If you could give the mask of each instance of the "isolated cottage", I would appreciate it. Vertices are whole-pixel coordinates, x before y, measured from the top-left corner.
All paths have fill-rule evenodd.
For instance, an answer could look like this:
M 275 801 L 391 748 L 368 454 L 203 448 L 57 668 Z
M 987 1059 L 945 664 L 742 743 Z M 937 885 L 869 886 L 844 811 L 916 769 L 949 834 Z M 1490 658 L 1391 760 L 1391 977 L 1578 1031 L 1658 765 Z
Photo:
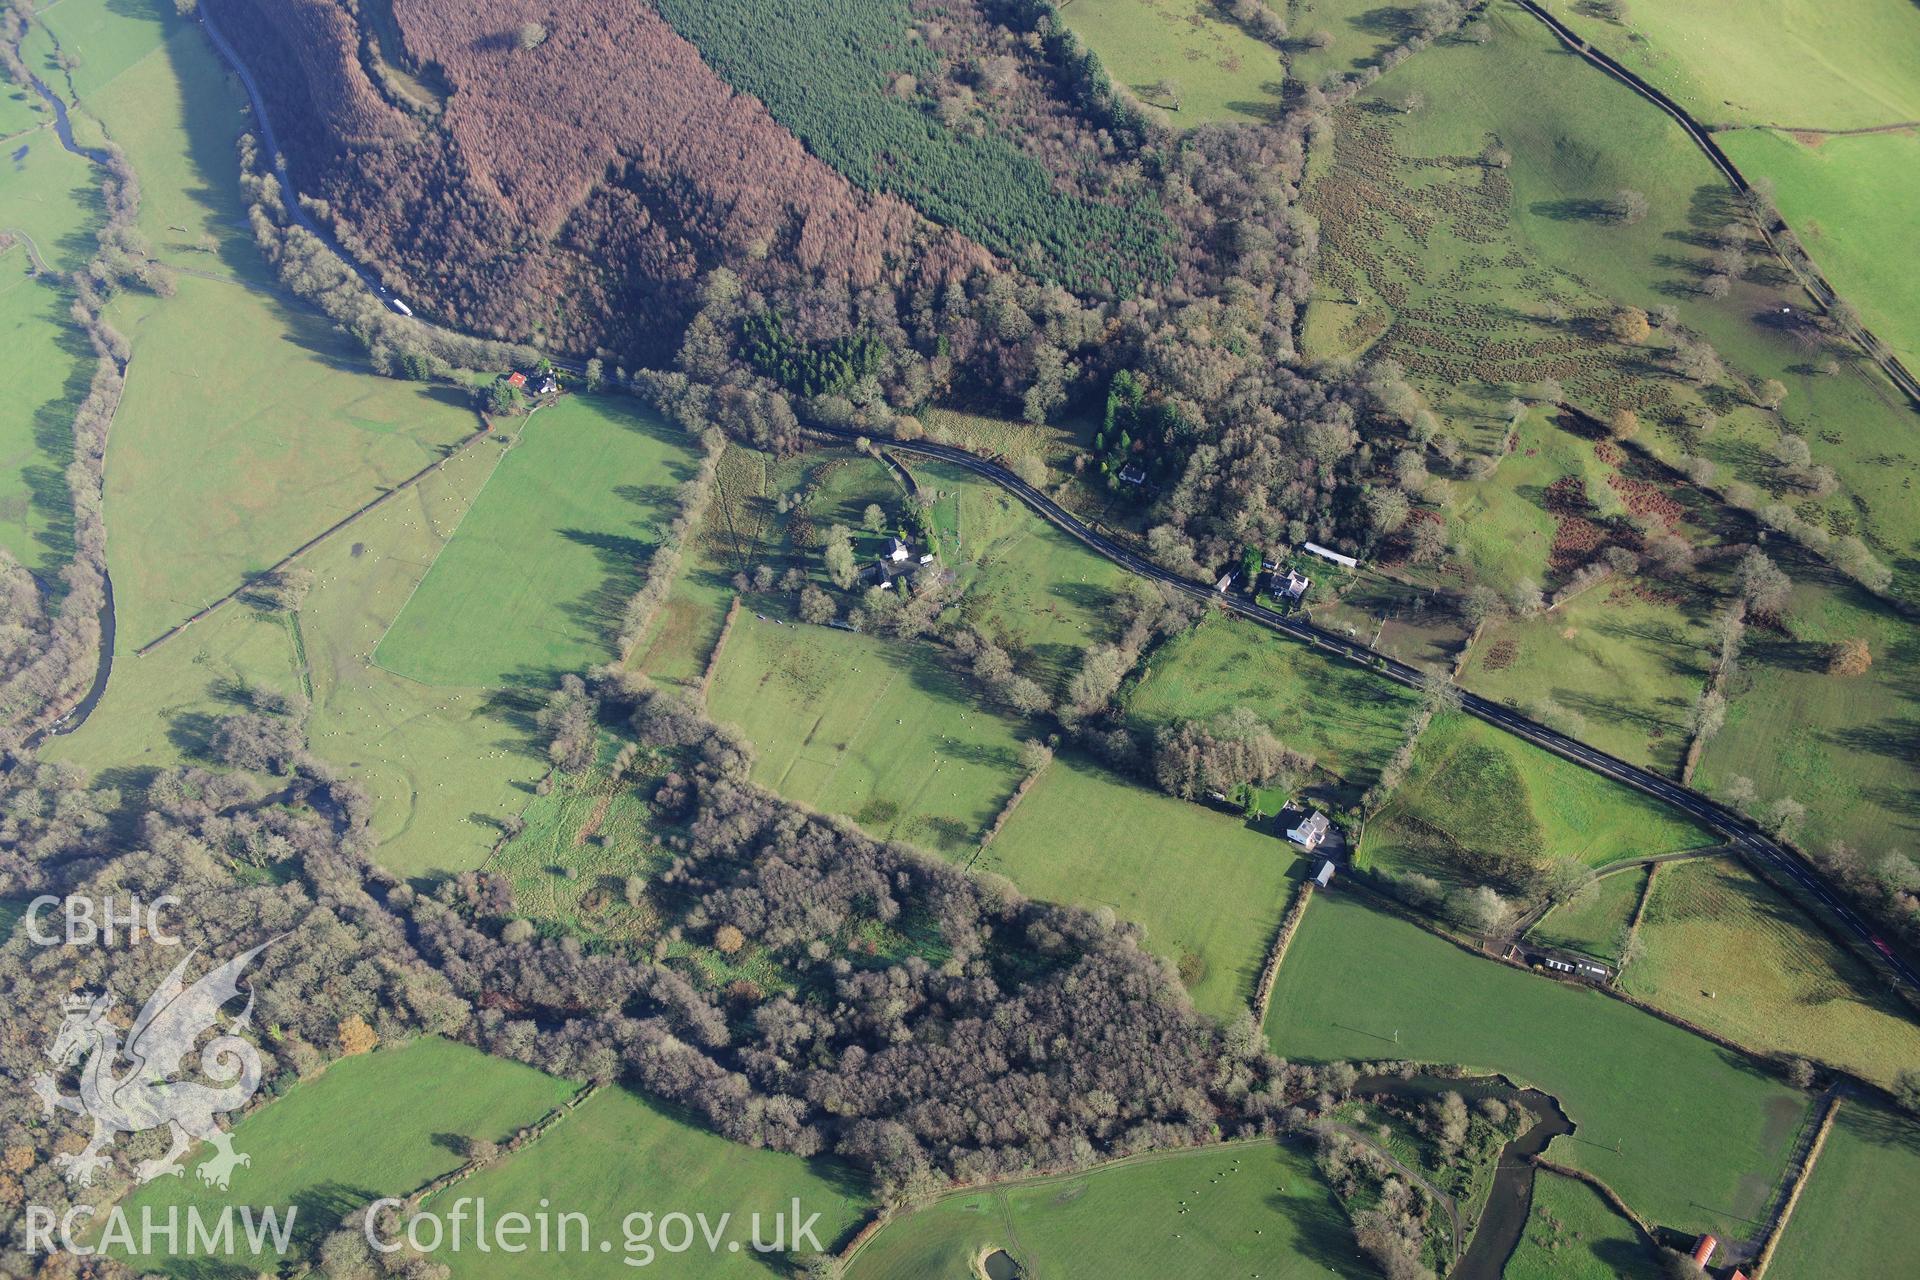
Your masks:
M 1324 812 L 1316 810 L 1311 813 L 1295 827 L 1287 831 L 1287 838 L 1300 847 L 1309 851 L 1316 849 L 1326 838 L 1330 829 L 1330 824 Z
M 1311 579 L 1289 568 L 1284 580 L 1280 584 L 1280 593 L 1287 598 L 1297 600 L 1302 598 L 1311 585 Z
M 889 540 L 886 556 L 888 560 L 897 563 L 903 562 L 909 559 L 911 555 L 910 547 L 897 537 Z
M 1128 463 L 1120 472 L 1118 478 L 1123 483 L 1134 486 L 1143 485 L 1146 479 L 1146 474 L 1143 468 L 1137 463 Z

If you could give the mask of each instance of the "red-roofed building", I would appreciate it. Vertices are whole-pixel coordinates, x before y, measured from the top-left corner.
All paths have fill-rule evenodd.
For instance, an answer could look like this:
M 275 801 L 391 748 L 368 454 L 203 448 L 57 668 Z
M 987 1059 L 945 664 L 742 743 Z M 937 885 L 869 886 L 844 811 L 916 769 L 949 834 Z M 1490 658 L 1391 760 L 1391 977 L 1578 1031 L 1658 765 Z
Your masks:
M 508 385 L 517 389 L 522 388 L 526 385 L 527 380 L 524 374 L 517 371 L 510 374 L 506 381 Z
M 1718 1246 L 1717 1238 L 1710 1233 L 1699 1236 L 1691 1256 L 1694 1263 L 1702 1267 L 1707 1266 Z

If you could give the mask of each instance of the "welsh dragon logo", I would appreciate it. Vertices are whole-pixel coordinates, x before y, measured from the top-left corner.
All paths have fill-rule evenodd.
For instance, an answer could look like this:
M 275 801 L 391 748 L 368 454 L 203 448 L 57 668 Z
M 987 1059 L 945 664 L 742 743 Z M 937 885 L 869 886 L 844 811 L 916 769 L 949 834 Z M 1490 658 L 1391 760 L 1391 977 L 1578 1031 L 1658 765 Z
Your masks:
M 250 1164 L 250 1158 L 234 1149 L 231 1135 L 220 1128 L 215 1118 L 242 1106 L 259 1087 L 262 1068 L 258 1049 L 237 1035 L 248 1025 L 254 1001 L 249 989 L 245 1009 L 200 1050 L 200 1068 L 213 1085 L 173 1079 L 201 1034 L 214 1028 L 221 1007 L 241 993 L 237 978 L 272 939 L 213 969 L 189 986 L 183 979 L 191 954 L 155 988 L 128 1032 L 123 1051 L 119 1031 L 106 1020 L 113 1003 L 112 994 L 67 996 L 64 1019 L 48 1054 L 63 1069 L 84 1059 L 77 1096 L 60 1095 L 52 1073 L 39 1072 L 32 1085 L 49 1117 L 58 1109 L 89 1117 L 94 1131 L 84 1150 L 55 1157 L 71 1183 L 86 1187 L 110 1158 L 104 1154 L 119 1133 L 136 1133 L 163 1126 L 171 1128 L 171 1148 L 161 1157 L 140 1162 L 134 1171 L 140 1183 L 183 1172 L 181 1160 L 195 1140 L 212 1144 L 215 1153 L 195 1170 L 201 1181 L 225 1190 L 235 1167 Z M 130 1068 L 116 1075 L 123 1052 Z

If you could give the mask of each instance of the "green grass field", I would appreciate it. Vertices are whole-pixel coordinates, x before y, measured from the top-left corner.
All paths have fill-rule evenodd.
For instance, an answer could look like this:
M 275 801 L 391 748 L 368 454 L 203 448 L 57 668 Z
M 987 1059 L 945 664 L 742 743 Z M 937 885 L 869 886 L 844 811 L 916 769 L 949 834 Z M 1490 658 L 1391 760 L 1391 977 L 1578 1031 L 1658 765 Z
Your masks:
M 1710 844 L 1714 838 L 1662 805 L 1605 778 L 1461 714 L 1438 717 L 1420 742 L 1409 776 L 1367 828 L 1361 848 L 1361 862 L 1385 869 L 1418 871 L 1448 882 L 1515 884 L 1527 868 L 1567 859 L 1598 868 L 1615 861 Z
M 106 696 L 82 725 L 70 734 L 49 739 L 41 751 L 46 758 L 78 764 L 90 770 L 133 781 L 150 771 L 185 763 L 204 754 L 216 719 L 247 709 L 246 689 L 292 696 L 306 693 L 296 632 L 290 620 L 236 604 L 216 613 L 149 655 L 118 654 Z
M 1728 1238 L 1745 1237 L 1784 1169 L 1788 1148 L 1807 1111 L 1808 1100 L 1724 1049 L 1596 992 L 1570 987 L 1475 956 L 1338 891 L 1315 897 L 1280 971 L 1266 1028 L 1275 1052 L 1292 1060 L 1394 1059 L 1463 1064 L 1503 1073 L 1557 1096 L 1578 1129 L 1556 1140 L 1551 1155 L 1599 1175 L 1643 1216 L 1682 1231 L 1712 1230 Z
M 40 98 L 29 89 L 9 82 L 0 83 L 0 142 L 17 142 L 22 136 L 42 127 L 53 117 Z M 8 147 L 10 154 L 14 147 Z
M 623 609 L 674 510 L 674 491 L 694 465 L 684 437 L 631 401 L 569 396 L 554 407 L 535 411 L 378 649 L 375 659 L 391 672 L 432 685 L 550 685 L 559 672 L 581 671 L 612 658 Z
M 1173 961 L 1200 1009 L 1226 1020 L 1246 1005 L 1289 896 L 1297 865 L 1293 847 L 1274 831 L 1254 829 L 1239 818 L 1143 789 L 1081 758 L 1063 755 L 1053 762 L 976 865 L 1005 875 L 1032 897 L 1112 909 L 1118 918 L 1142 925 L 1146 948 Z
M 1894 1277 L 1908 1274 L 1920 1242 L 1920 1222 L 1910 1210 L 1920 1192 L 1920 1126 L 1911 1118 L 1854 1100 L 1845 1103 L 1792 1217 L 1768 1274 L 1783 1280 L 1829 1276 Z
M 952 858 L 965 859 L 1019 780 L 1018 747 L 1024 731 L 1017 722 L 976 704 L 972 694 L 932 647 L 757 616 L 744 607 L 720 661 L 708 703 L 716 720 L 736 726 L 756 748 L 755 780 L 802 804 L 852 817 L 874 835 L 903 840 Z
M 1628 993 L 1759 1052 L 1800 1055 L 1841 1066 L 1881 1085 L 1890 1085 L 1896 1072 L 1920 1063 L 1920 1031 L 1911 1012 L 1867 966 L 1824 934 L 1803 912 L 1735 861 L 1709 860 L 1662 867 L 1638 935 L 1645 954 L 1625 968 L 1621 981 Z
M 1677 777 L 1689 742 L 1688 717 L 1706 681 L 1711 642 L 1705 626 L 1717 601 L 1710 595 L 1682 582 L 1681 590 L 1650 600 L 1631 582 L 1614 581 L 1589 589 L 1553 611 L 1487 626 L 1461 676 L 1463 686 L 1516 707 L 1610 753 Z
M 1061 16 L 1099 58 L 1111 77 L 1144 103 L 1155 117 L 1175 127 L 1270 118 L 1277 111 L 1287 70 L 1282 52 L 1249 33 L 1206 0 L 1077 0 L 1061 9 Z M 1172 98 L 1157 90 L 1165 81 L 1178 90 Z
M 531 718 L 540 695 L 483 686 L 429 686 L 392 673 L 373 660 L 377 645 L 406 606 L 437 556 L 448 544 L 500 458 L 500 441 L 485 441 L 464 452 L 446 468 L 350 527 L 302 559 L 318 579 L 300 615 L 315 693 L 310 746 L 367 786 L 375 798 L 374 828 L 380 862 L 406 875 L 456 871 L 479 865 L 502 832 L 501 823 L 531 800 L 535 781 L 548 769 L 543 740 Z
M 1615 1212 L 1595 1190 L 1576 1180 L 1542 1171 L 1536 1174 L 1529 1219 L 1521 1240 L 1503 1272 L 1504 1280 L 1645 1280 L 1663 1274 L 1659 1260 L 1628 1221 Z
M 1591 889 L 1569 902 L 1554 907 L 1527 935 L 1529 941 L 1582 952 L 1614 965 L 1619 964 L 1632 916 L 1644 887 L 1647 874 L 1645 869 L 1631 869 L 1597 879 Z
M 406 874 L 477 866 L 546 766 L 523 707 L 493 688 L 428 688 L 374 667 L 370 657 L 494 468 L 499 446 L 479 445 L 303 557 L 317 578 L 296 626 L 231 603 L 143 658 L 134 649 L 439 456 L 477 422 L 458 392 L 373 377 L 348 338 L 260 290 L 272 277 L 246 235 L 231 138 L 242 117 L 202 33 L 166 12 L 160 22 L 92 0 L 67 0 L 53 13 L 99 43 L 80 102 L 127 151 L 143 182 L 142 223 L 163 259 L 218 278 L 183 275 L 175 297 L 122 296 L 111 318 L 133 340 L 134 358 L 109 448 L 106 514 L 119 624 L 119 652 L 106 699 L 79 732 L 51 741 L 44 750 L 136 787 L 151 770 L 198 757 L 215 717 L 237 710 L 240 685 L 314 694 L 309 745 L 372 790 L 381 857 Z M 89 252 L 50 233 L 44 240 L 64 254 Z
M 431 462 L 476 425 L 474 416 L 452 391 L 369 376 L 357 351 L 325 322 L 235 285 L 188 277 L 175 298 L 114 310 L 134 343 L 134 359 L 109 444 L 106 491 L 108 529 L 138 529 L 142 536 L 108 539 L 122 650 L 146 643 L 329 527 L 335 521 Z
M 1309 755 L 1356 790 L 1367 787 L 1398 745 L 1416 702 L 1412 694 L 1365 671 L 1279 637 L 1249 622 L 1211 615 L 1196 629 L 1173 639 L 1153 654 L 1148 668 L 1127 697 L 1126 712 L 1139 728 L 1150 728 L 1184 719 L 1206 719 L 1237 706 L 1246 706 L 1265 719 L 1282 742 Z
M 1229 1147 L 1142 1157 L 1092 1171 L 952 1195 L 897 1217 L 856 1254 L 847 1271 L 848 1280 L 948 1280 L 979 1274 L 972 1268 L 987 1252 L 1006 1251 L 1026 1277 L 1083 1276 L 1112 1280 L 1212 1280 L 1234 1275 L 1300 1280 L 1310 1276 L 1373 1276 L 1373 1269 L 1356 1256 L 1342 1211 L 1304 1153 L 1277 1144 L 1240 1143 Z
M 243 231 L 227 229 L 245 216 L 236 189 L 232 139 L 242 119 L 202 34 L 157 3 L 126 9 L 97 0 L 69 0 L 52 13 L 85 51 L 75 77 L 82 105 L 128 153 L 142 184 L 142 226 L 168 259 L 223 278 L 181 277 L 174 298 L 123 297 L 109 317 L 132 340 L 134 355 L 109 447 L 106 505 L 109 529 L 139 529 L 141 536 L 109 538 L 122 649 L 143 644 L 429 461 L 474 426 L 474 417 L 452 392 L 371 377 L 355 345 L 320 318 L 225 280 L 239 278 L 256 287 L 272 277 Z M 218 228 L 213 254 L 179 248 L 167 222 L 187 227 L 193 240 Z
M 430 687 L 389 672 L 372 661 L 373 652 L 486 482 L 501 454 L 498 440 L 477 443 L 418 484 L 356 521 L 301 558 L 315 582 L 299 613 L 297 634 L 289 622 L 233 602 L 144 656 L 120 652 L 105 699 L 77 732 L 50 740 L 44 754 L 138 782 L 144 771 L 189 761 L 203 750 L 215 718 L 238 710 L 239 685 L 312 694 L 309 747 L 368 787 L 375 800 L 373 827 L 381 862 L 408 875 L 467 869 L 485 860 L 506 818 L 526 806 L 547 763 L 526 699 L 492 687 Z
M 1383 53 L 1404 42 L 1411 33 L 1415 3 L 1380 4 L 1372 0 L 1269 0 L 1271 7 L 1288 20 L 1291 36 L 1288 53 L 1290 74 L 1305 84 L 1318 84 L 1331 74 L 1345 76 L 1375 64 Z M 1331 39 L 1324 49 L 1313 49 L 1308 42 L 1314 32 L 1323 32 Z
M 131 1211 L 193 1205 L 214 1213 L 225 1203 L 296 1208 L 294 1235 L 304 1249 L 313 1247 L 349 1213 L 381 1196 L 405 1195 L 464 1162 L 456 1140 L 475 1137 L 501 1142 L 566 1100 L 578 1086 L 447 1040 L 429 1038 L 336 1063 L 318 1078 L 295 1086 L 288 1094 L 242 1120 L 234 1129 L 235 1148 L 253 1157 L 250 1165 L 235 1171 L 228 1193 L 206 1188 L 190 1171 L 206 1154 L 204 1147 L 190 1156 L 186 1176 L 160 1180 L 136 1191 L 127 1203 Z M 139 1260 L 143 1267 L 182 1278 L 206 1275 L 202 1262 L 183 1255 Z M 278 1259 L 257 1260 L 271 1272 Z
M 0 418 L 0 544 L 18 561 L 51 582 L 72 551 L 72 511 L 63 472 L 72 455 L 71 418 L 93 372 L 92 352 L 67 315 L 71 300 L 62 289 L 27 273 L 27 249 L 19 244 L 0 255 L 0 375 L 17 396 L 18 409 Z
M 164 40 L 98 90 L 81 98 L 76 115 L 103 120 L 115 143 L 124 150 L 143 180 L 138 226 L 156 258 L 184 272 L 209 274 L 272 289 L 276 276 L 254 248 L 245 201 L 238 185 L 239 161 L 233 138 L 248 122 L 246 100 L 195 23 L 176 21 L 169 13 Z M 85 10 L 108 14 L 121 7 L 108 0 L 64 0 L 48 17 L 75 22 Z
M 1797 582 L 1792 605 L 1791 637 L 1764 630 L 1751 633 L 1736 680 L 1730 685 L 1727 725 L 1707 748 L 1695 784 L 1721 795 L 1736 776 L 1752 779 L 1763 804 L 1788 796 L 1805 805 L 1810 813 L 1801 842 L 1816 848 L 1843 842 L 1875 859 L 1883 852 L 1913 848 L 1920 822 L 1911 799 L 1920 785 L 1914 729 L 1920 714 L 1920 656 L 1909 626 L 1851 586 L 1821 579 L 1815 566 L 1788 565 Z M 1851 636 L 1866 639 L 1873 659 L 1872 671 L 1858 678 L 1826 675 L 1827 647 Z
M 181 20 L 170 3 L 159 0 L 64 0 L 60 3 L 38 6 L 35 31 L 29 39 L 29 51 L 41 55 L 36 71 L 57 92 L 70 87 L 82 104 L 145 58 L 172 32 L 190 29 L 190 24 Z M 55 45 L 74 62 L 64 71 L 50 60 Z
M 34 131 L 6 140 L 0 151 L 0 231 L 11 232 L 17 243 L 0 255 L 0 375 L 9 391 L 9 409 L 0 416 L 0 546 L 57 586 L 57 570 L 72 553 L 72 510 L 64 474 L 72 455 L 72 411 L 85 392 L 94 367 L 94 354 L 68 314 L 74 298 L 63 277 L 83 266 L 95 251 L 94 234 L 103 217 L 97 172 L 84 160 L 62 149 L 51 128 L 37 128 L 44 117 L 11 100 L 12 84 L 0 81 L 0 136 L 9 132 L 9 122 Z M 35 260 L 44 262 L 47 273 L 35 275 Z M 8 115 L 9 105 L 25 112 L 23 118 Z
M 774 1218 L 799 1200 L 801 1220 L 818 1213 L 814 1229 L 824 1251 L 833 1251 L 869 1211 L 870 1201 L 862 1181 L 847 1167 L 742 1146 L 696 1127 L 623 1088 L 599 1092 L 531 1146 L 460 1185 L 453 1194 L 486 1200 L 489 1213 L 561 1211 L 588 1215 L 597 1239 L 611 1242 L 611 1250 L 549 1252 L 541 1257 L 539 1275 L 559 1278 L 646 1274 L 645 1265 L 679 1277 L 766 1276 L 785 1250 L 759 1258 L 750 1249 L 752 1215 L 761 1214 L 761 1243 L 775 1242 Z M 655 1219 L 673 1213 L 706 1214 L 711 1227 L 724 1214 L 732 1214 L 727 1237 L 741 1242 L 740 1251 L 709 1254 L 696 1231 L 697 1248 L 687 1253 L 655 1252 L 649 1264 L 637 1245 L 627 1248 L 630 1213 L 651 1213 Z M 436 1255 L 462 1280 L 528 1275 L 528 1257 L 470 1251 Z M 427 1201 L 428 1210 L 447 1210 L 436 1200 Z M 668 1235 L 653 1236 L 655 1250 Z
M 1907 0 L 1672 0 L 1664 4 L 1630 4 L 1623 25 L 1585 15 L 1579 0 L 1543 0 L 1543 4 L 1579 33 L 1660 87 L 1704 121 L 1842 130 L 1920 119 L 1920 85 L 1911 72 L 1920 62 L 1920 15 Z
M 1584 15 L 1572 0 L 1552 0 L 1551 6 L 1580 33 L 1678 99 L 1703 121 L 1734 125 L 1716 139 L 1749 178 L 1772 180 L 1780 209 L 1835 286 L 1910 366 L 1920 353 L 1920 294 L 1908 273 L 1883 269 L 1900 258 L 1911 238 L 1902 213 L 1920 194 L 1912 176 L 1920 170 L 1920 86 L 1911 70 L 1920 60 L 1920 13 L 1904 0 L 1841 0 L 1817 5 L 1801 0 L 1703 0 L 1632 7 L 1623 25 Z M 1903 125 L 1903 131 L 1850 133 Z
M 1863 323 L 1890 347 L 1910 369 L 1920 362 L 1920 285 L 1909 272 L 1887 269 L 1887 264 L 1901 260 L 1911 242 L 1912 222 L 1901 213 L 1920 202 L 1920 126 L 1894 132 L 1847 136 L 1789 133 L 1755 129 L 1724 133 L 1717 139 L 1743 172 L 1772 179 L 1779 209 L 1839 294 L 1859 311 Z

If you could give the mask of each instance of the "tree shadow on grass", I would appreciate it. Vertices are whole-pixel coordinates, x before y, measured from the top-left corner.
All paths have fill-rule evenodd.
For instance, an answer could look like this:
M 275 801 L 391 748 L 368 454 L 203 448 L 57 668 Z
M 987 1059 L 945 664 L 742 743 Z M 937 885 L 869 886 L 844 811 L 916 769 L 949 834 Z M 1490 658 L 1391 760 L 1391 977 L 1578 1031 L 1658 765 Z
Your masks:
M 631 536 L 595 530 L 566 529 L 558 532 L 569 542 L 590 548 L 596 552 L 603 578 L 599 584 L 580 597 L 557 606 L 560 613 L 574 621 L 585 636 L 608 643 L 618 634 L 627 602 L 638 588 L 657 548 L 657 544 Z
M 1569 198 L 1560 200 L 1534 202 L 1529 207 L 1529 212 L 1535 216 L 1562 222 L 1580 221 L 1585 222 L 1610 223 L 1616 220 L 1608 201 L 1594 199 Z

